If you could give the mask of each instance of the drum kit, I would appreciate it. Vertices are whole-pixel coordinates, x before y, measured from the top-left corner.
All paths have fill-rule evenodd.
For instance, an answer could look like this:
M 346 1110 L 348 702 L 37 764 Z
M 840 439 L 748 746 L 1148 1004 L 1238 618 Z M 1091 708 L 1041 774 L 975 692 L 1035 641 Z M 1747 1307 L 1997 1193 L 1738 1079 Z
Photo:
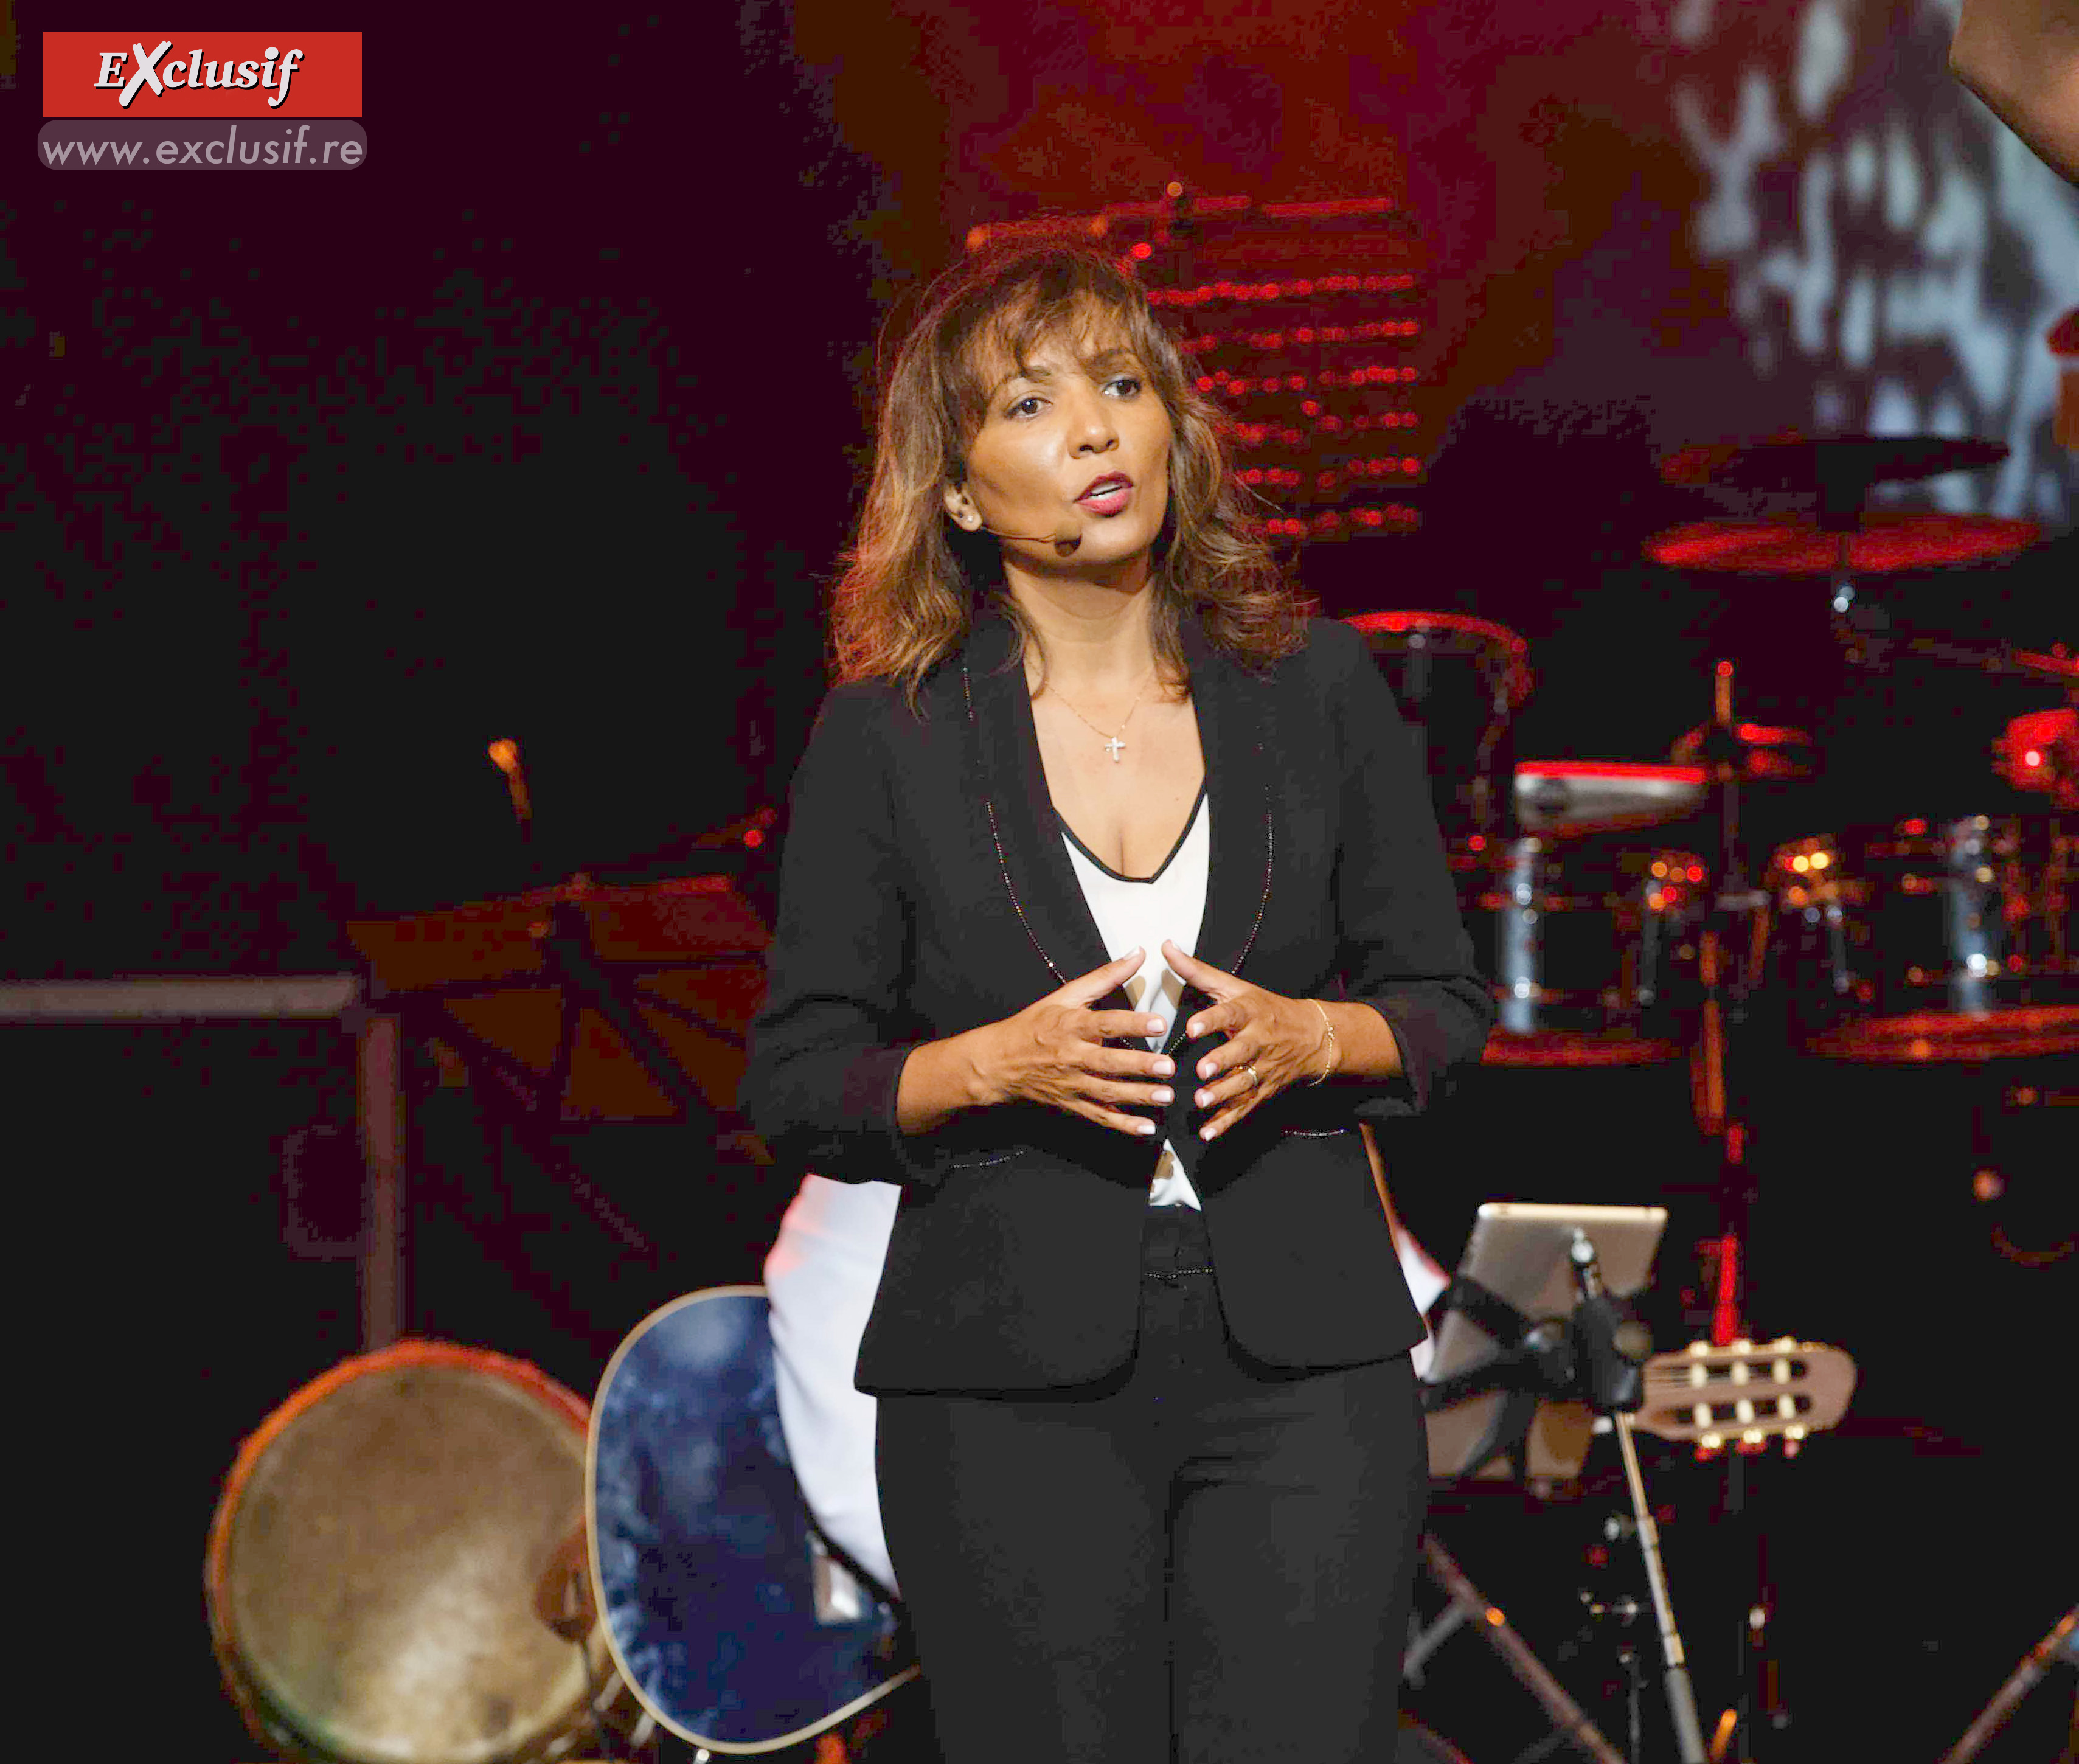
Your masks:
M 1396 692 L 1430 772 L 1466 920 L 1496 986 L 1500 1020 L 1483 1057 L 1489 1065 L 1595 1067 L 1700 1057 L 1699 1125 L 1720 1133 L 1723 1035 L 1730 1008 L 1778 989 L 1795 1039 L 1824 1058 L 1939 1063 L 2079 1051 L 2079 967 L 2072 880 L 2079 835 L 2079 657 L 1894 629 L 1857 591 L 1871 575 L 2016 556 L 2036 537 L 2031 523 L 1985 516 L 1864 513 L 1862 497 L 1872 481 L 1920 478 L 1997 462 L 2004 447 L 1931 437 L 1850 437 L 1686 451 L 1666 464 L 1671 479 L 1815 495 L 1818 513 L 1692 523 L 1655 537 L 1648 555 L 1671 567 L 1818 579 L 1830 589 L 1833 627 L 1852 663 L 1880 667 L 1906 654 L 2062 694 L 2064 705 L 2030 709 L 1986 734 L 1993 755 L 1984 813 L 1847 826 L 1784 842 L 1755 863 L 1742 842 L 1742 793 L 1797 784 L 1819 770 L 1809 734 L 1734 717 L 1733 663 L 1716 664 L 1711 718 L 1675 738 L 1666 762 L 1516 757 L 1510 725 L 1533 687 L 1525 639 L 1504 626 L 1458 613 L 1393 610 L 1353 617 Z M 1680 827 L 1689 839 L 1655 842 L 1653 830 Z
M 1488 1068 L 1582 1070 L 1690 1062 L 1690 1114 L 1722 1160 L 1715 1184 L 1721 1234 L 1706 1245 L 1712 1339 L 1665 1361 L 1693 1376 L 1691 1356 L 1751 1352 L 1742 1286 L 1755 1178 L 1747 1165 L 1747 1121 L 1768 1081 L 1767 1048 L 1869 1067 L 2037 1074 L 2079 1051 L 2079 946 L 2073 881 L 2079 848 L 2079 658 L 1897 628 L 1864 592 L 1871 577 L 2013 558 L 2035 541 L 2031 524 L 1981 516 L 1865 512 L 1870 485 L 1993 464 L 2005 448 L 1936 437 L 1849 437 L 1687 450 L 1664 464 L 1670 481 L 1796 495 L 1818 505 L 1785 515 L 1691 523 L 1652 538 L 1646 554 L 1664 566 L 1805 580 L 1824 587 L 1831 633 L 1851 666 L 1885 672 L 1902 656 L 2016 683 L 2039 702 L 1985 732 L 1992 759 L 1977 811 L 1841 825 L 1749 851 L 1741 809 L 1754 792 L 1794 793 L 1822 770 L 1811 734 L 1736 716 L 1731 661 L 1712 668 L 1709 718 L 1675 739 L 1664 762 L 1518 757 L 1510 727 L 1532 689 L 1528 643 L 1506 626 L 1453 612 L 1391 610 L 1353 617 L 1395 691 L 1429 773 L 1464 917 L 1498 999 L 1498 1021 L 1483 1054 Z M 1562 1733 L 1592 1731 L 1432 1536 L 1429 1570 L 1452 1604 L 1488 1612 L 1486 1635 Z M 1765 1444 L 1754 1428 L 1711 1419 L 1699 1456 L 1725 1455 L 1730 1513 L 1740 1510 L 1738 1454 Z M 1519 1433 L 1512 1475 L 1536 1482 L 1546 1410 L 1537 1428 Z M 1477 1305 L 1493 1298 L 1462 1272 L 1443 1302 Z M 1682 1756 L 1701 1755 L 1693 1711 L 1676 1721 Z M 1784 1429 L 1792 1453 L 1813 1417 Z M 1441 1416 L 1432 1411 L 1433 1471 Z

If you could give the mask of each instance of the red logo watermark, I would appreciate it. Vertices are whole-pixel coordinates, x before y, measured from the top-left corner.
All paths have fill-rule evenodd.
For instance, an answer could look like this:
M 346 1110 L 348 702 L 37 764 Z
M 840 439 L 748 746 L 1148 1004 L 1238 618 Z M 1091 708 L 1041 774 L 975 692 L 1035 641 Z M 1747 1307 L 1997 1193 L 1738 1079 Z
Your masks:
M 361 32 L 44 32 L 43 111 L 45 118 L 89 118 L 172 122 L 210 118 L 354 118 L 362 115 Z

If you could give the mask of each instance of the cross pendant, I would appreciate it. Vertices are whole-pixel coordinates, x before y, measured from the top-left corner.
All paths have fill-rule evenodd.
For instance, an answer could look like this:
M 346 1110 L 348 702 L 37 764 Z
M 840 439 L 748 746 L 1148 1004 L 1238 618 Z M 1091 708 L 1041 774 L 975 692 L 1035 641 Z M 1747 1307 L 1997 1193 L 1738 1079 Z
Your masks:
M 1114 763 L 1119 763 L 1119 755 L 1125 744 L 1120 738 L 1115 737 L 1110 739 L 1103 744 Z

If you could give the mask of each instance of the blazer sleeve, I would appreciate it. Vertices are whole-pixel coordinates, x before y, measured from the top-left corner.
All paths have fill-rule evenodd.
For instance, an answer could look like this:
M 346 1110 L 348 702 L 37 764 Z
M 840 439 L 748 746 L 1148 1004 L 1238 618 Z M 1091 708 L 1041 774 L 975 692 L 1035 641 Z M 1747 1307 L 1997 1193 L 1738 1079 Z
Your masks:
M 909 916 L 894 836 L 882 721 L 889 712 L 886 691 L 855 684 L 826 696 L 791 785 L 774 936 L 768 950 L 767 997 L 750 1026 L 748 1061 L 738 1091 L 738 1109 L 788 1175 L 812 1172 L 849 1182 L 933 1181 L 940 1173 L 897 1125 L 895 1097 L 910 1051 L 927 1039 L 906 1006 Z
M 1357 1105 L 1358 1116 L 1377 1122 L 1424 1110 L 1441 1093 L 1454 1068 L 1477 1061 L 1497 1013 L 1491 987 L 1477 970 L 1445 855 L 1429 790 L 1407 725 L 1358 633 L 1324 621 L 1329 666 L 1326 693 L 1341 767 L 1339 841 L 1333 875 L 1341 968 L 1347 999 L 1377 1009 L 1392 1031 L 1403 1057 L 1403 1077 L 1370 1089 Z

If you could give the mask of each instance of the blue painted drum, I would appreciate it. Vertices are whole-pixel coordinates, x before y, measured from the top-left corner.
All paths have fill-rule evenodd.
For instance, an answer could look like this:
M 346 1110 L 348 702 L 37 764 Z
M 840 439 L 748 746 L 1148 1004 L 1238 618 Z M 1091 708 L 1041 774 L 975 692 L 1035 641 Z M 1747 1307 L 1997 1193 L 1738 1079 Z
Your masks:
M 666 1306 L 638 1326 L 613 1356 L 592 1410 L 588 1465 L 588 1529 L 595 1594 L 614 1662 L 651 1716 L 683 1738 L 715 1751 L 754 1753 L 796 1743 L 845 1719 L 915 1674 L 894 1608 L 832 1559 L 815 1532 L 789 1459 L 779 1414 L 767 1299 L 762 1287 L 722 1287 L 692 1294 Z

